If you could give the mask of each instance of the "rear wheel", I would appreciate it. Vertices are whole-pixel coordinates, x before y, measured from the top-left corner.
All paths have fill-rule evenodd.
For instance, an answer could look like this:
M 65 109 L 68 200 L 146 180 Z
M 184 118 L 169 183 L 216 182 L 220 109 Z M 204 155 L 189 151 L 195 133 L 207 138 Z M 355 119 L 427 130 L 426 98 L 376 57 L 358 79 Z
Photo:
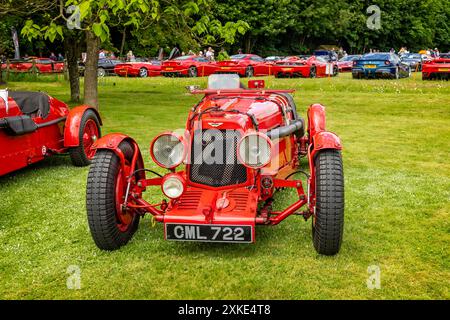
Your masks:
M 92 146 L 97 139 L 101 137 L 101 133 L 99 120 L 96 114 L 93 110 L 88 110 L 84 113 L 80 122 L 79 131 L 79 145 L 75 147 L 69 149 L 69 154 L 73 165 L 81 167 L 89 165 L 95 154 L 95 150 L 92 149 Z
M 338 66 L 335 65 L 333 68 L 333 76 L 337 76 L 339 72 L 339 70 Z
M 315 78 L 317 74 L 317 71 L 316 66 L 311 66 L 310 71 L 310 78 Z
M 191 77 L 196 77 L 198 76 L 198 72 L 196 67 L 195 66 L 191 66 L 188 71 L 188 76 Z
M 128 243 L 136 231 L 138 227 L 140 216 L 129 210 L 125 210 L 122 206 L 126 192 L 127 184 L 119 158 L 112 150 L 103 149 L 98 151 L 94 159 L 88 175 L 86 201 L 88 222 L 91 234 L 97 246 L 103 250 L 115 250 Z M 134 151 L 132 146 L 129 142 L 125 141 L 119 145 L 119 149 L 123 152 L 126 162 L 125 168 L 129 168 Z
M 148 70 L 145 68 L 141 68 L 139 71 L 139 77 L 144 78 L 148 77 Z
M 248 66 L 246 69 L 245 74 L 246 77 L 253 77 L 254 75 L 254 70 L 252 66 Z
M 324 150 L 319 152 L 315 160 L 316 172 L 316 209 L 313 217 L 312 232 L 314 246 L 317 252 L 324 255 L 333 255 L 339 252 L 343 236 L 344 214 L 344 184 L 342 160 L 340 151 L 336 150 Z

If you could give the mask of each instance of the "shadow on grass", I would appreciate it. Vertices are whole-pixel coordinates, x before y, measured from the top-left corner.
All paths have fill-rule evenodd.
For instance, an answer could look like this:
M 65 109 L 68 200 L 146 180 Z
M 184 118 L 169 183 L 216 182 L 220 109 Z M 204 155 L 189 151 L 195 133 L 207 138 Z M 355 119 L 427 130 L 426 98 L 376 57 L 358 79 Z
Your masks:
M 54 155 L 36 163 L 31 164 L 26 167 L 22 168 L 7 174 L 0 177 L 0 186 L 7 181 L 12 181 L 19 182 L 23 179 L 28 179 L 37 174 L 47 172 L 44 170 L 49 170 L 59 168 L 72 166 L 70 158 L 68 154 L 62 154 L 58 155 Z

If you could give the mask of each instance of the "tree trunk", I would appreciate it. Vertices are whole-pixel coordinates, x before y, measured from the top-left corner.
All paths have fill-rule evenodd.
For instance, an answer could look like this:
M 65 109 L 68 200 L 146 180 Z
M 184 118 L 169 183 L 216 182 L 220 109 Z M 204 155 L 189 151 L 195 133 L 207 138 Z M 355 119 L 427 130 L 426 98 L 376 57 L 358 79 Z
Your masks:
M 247 53 L 251 53 L 251 36 L 249 32 L 246 34 L 245 41 L 245 45 L 244 52 Z
M 86 31 L 86 47 L 87 45 L 86 54 L 85 72 L 84 81 L 84 103 L 98 109 L 98 97 L 97 74 L 98 62 L 99 40 L 92 31 Z
M 80 44 L 78 40 L 74 37 L 66 37 L 64 42 L 67 67 L 69 75 L 69 79 L 71 96 L 71 101 L 79 103 L 80 101 L 80 86 L 78 64 L 78 59 L 80 56 Z
M 126 27 L 125 27 L 122 34 L 122 39 L 121 44 L 119 57 L 123 57 L 123 53 L 126 37 Z

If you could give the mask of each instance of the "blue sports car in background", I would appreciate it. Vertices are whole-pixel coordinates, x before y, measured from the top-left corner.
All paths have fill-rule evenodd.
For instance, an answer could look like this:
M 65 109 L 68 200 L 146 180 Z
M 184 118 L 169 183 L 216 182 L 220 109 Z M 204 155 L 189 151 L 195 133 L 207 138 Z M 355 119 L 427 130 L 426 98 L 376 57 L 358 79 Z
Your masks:
M 397 79 L 411 76 L 411 69 L 408 63 L 403 62 L 398 55 L 390 53 L 370 53 L 363 55 L 360 59 L 353 61 L 352 74 L 353 78 L 390 78 Z

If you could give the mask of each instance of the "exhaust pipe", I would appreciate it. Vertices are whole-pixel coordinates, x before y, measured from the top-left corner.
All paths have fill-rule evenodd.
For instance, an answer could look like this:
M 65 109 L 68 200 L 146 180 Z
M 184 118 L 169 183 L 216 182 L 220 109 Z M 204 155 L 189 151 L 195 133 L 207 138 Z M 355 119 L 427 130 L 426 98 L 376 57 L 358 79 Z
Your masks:
M 297 132 L 303 132 L 304 128 L 304 125 L 303 120 L 300 119 L 295 121 L 289 125 L 281 127 L 276 128 L 269 131 L 265 134 L 272 140 L 285 137 Z M 302 133 L 301 136 L 303 135 Z

